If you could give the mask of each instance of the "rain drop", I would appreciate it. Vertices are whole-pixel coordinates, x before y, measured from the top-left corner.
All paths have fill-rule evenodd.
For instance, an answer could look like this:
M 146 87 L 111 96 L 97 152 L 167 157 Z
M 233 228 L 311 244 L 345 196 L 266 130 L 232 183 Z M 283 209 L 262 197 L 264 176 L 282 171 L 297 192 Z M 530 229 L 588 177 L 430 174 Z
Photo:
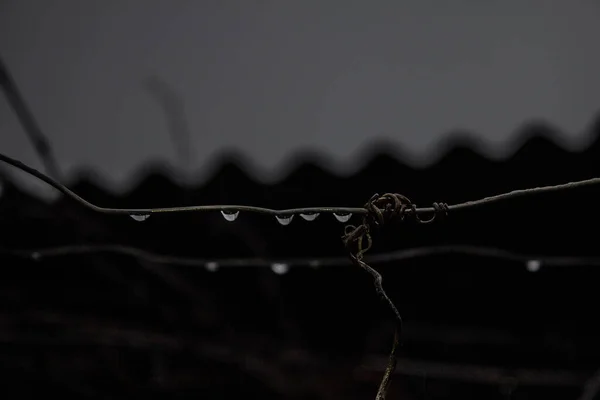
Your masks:
M 38 252 L 34 252 L 31 254 L 31 258 L 36 261 L 39 261 L 41 258 L 41 254 Z
M 277 274 L 280 275 L 287 273 L 289 269 L 289 267 L 287 264 L 283 263 L 273 263 L 271 267 L 272 271 Z
M 351 213 L 343 214 L 334 213 L 334 217 L 340 222 L 344 223 L 348 221 L 352 216 L 352 214 Z
M 308 213 L 304 214 L 300 214 L 300 215 L 304 220 L 309 221 L 314 221 L 319 215 L 319 213 Z
M 207 262 L 205 265 L 205 267 L 208 271 L 213 272 L 217 270 L 218 268 L 219 267 L 217 262 L 211 261 L 213 262 Z
M 294 215 L 292 214 L 293 215 L 276 216 L 277 221 L 282 225 L 287 226 L 285 225 L 289 225 L 292 221 Z
M 144 221 L 149 218 L 150 214 L 131 214 L 130 217 L 136 221 L 140 222 Z
M 541 267 L 541 262 L 538 260 L 529 260 L 526 265 L 527 270 L 531 272 L 537 272 Z
M 239 211 L 231 212 L 221 211 L 222 214 L 225 219 L 226 220 L 230 222 L 235 221 L 239 215 Z

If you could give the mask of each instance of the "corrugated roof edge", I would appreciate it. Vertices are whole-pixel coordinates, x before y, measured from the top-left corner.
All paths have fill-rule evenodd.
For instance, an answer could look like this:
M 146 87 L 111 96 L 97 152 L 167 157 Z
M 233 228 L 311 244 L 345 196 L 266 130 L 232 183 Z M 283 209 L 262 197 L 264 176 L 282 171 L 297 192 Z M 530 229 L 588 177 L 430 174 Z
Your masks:
M 468 132 L 455 132 L 448 135 L 446 139 L 438 144 L 436 156 L 428 158 L 428 162 L 420 162 L 396 144 L 383 141 L 375 141 L 363 147 L 354 157 L 341 163 L 330 159 L 326 154 L 318 151 L 299 150 L 294 157 L 288 159 L 285 166 L 279 169 L 277 176 L 266 178 L 269 174 L 262 170 L 247 157 L 238 151 L 226 150 L 215 156 L 209 163 L 210 167 L 185 178 L 173 164 L 152 161 L 140 166 L 125 182 L 117 183 L 91 169 L 83 167 L 71 175 L 66 184 L 70 187 L 83 182 L 113 196 L 124 196 L 133 191 L 150 176 L 161 176 L 176 186 L 198 188 L 209 182 L 225 168 L 234 167 L 245 174 L 248 179 L 259 184 L 270 185 L 285 182 L 287 178 L 300 168 L 313 167 L 327 174 L 342 178 L 348 178 L 360 172 L 375 159 L 382 156 L 390 157 L 404 167 L 414 170 L 432 169 L 456 155 L 457 150 L 467 151 L 482 161 L 508 163 L 524 148 L 535 142 L 542 141 L 565 153 L 582 153 L 600 142 L 600 112 L 588 126 L 586 132 L 577 143 L 567 142 L 564 135 L 558 128 L 543 122 L 533 122 L 525 125 L 516 131 L 509 147 L 492 151 L 476 139 L 478 135 Z M 16 179 L 3 172 L 4 166 L 0 171 L 0 179 L 41 200 L 54 200 L 29 190 Z

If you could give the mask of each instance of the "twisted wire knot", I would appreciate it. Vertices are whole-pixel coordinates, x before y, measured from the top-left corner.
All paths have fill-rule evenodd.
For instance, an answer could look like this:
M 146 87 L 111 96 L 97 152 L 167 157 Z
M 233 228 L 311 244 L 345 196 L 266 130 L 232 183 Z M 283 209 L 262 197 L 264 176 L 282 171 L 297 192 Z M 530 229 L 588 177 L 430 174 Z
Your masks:
M 369 212 L 363 216 L 362 222 L 359 226 L 347 225 L 342 239 L 345 245 L 351 253 L 355 255 L 358 259 L 362 259 L 365 252 L 371 248 L 372 244 L 371 230 L 375 228 L 383 226 L 386 222 L 396 219 L 403 220 L 411 206 L 412 202 L 405 196 L 399 194 L 387 193 L 383 195 L 374 194 L 368 202 L 363 207 Z
M 448 215 L 449 206 L 445 203 L 433 202 L 433 215 L 426 219 L 420 217 L 415 204 L 407 197 L 403 195 L 395 193 L 386 193 L 382 195 L 374 194 L 368 202 L 363 207 L 369 212 L 363 216 L 362 222 L 359 226 L 349 225 L 346 226 L 342 240 L 349 251 L 359 259 L 363 258 L 364 253 L 370 249 L 372 245 L 371 230 L 378 228 L 391 221 L 398 220 L 402 221 L 411 216 L 417 222 L 421 224 L 425 224 L 433 222 L 438 215 Z M 355 246 L 354 250 L 351 246 Z

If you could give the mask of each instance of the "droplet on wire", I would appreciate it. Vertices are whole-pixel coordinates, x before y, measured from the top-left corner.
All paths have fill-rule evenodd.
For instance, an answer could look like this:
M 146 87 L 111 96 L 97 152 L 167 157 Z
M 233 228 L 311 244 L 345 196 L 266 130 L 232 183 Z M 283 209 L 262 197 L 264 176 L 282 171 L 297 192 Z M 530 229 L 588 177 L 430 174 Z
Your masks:
M 239 211 L 232 212 L 222 211 L 221 212 L 226 221 L 232 222 L 236 220 L 239 215 Z
M 304 220 L 309 221 L 314 221 L 319 215 L 319 213 L 307 213 L 303 214 L 300 214 L 300 215 Z
M 140 222 L 144 221 L 149 218 L 150 214 L 131 214 L 130 217 L 136 221 Z
M 291 223 L 294 216 L 293 214 L 291 215 L 287 215 L 281 216 L 277 215 L 276 218 L 277 220 L 280 224 L 285 226 L 290 224 Z
M 541 267 L 541 261 L 539 260 L 528 260 L 526 266 L 527 270 L 530 272 L 538 272 Z
M 352 216 L 352 214 L 350 213 L 343 213 L 345 214 L 339 213 L 334 213 L 334 217 L 340 222 L 344 223 L 348 221 Z
M 205 268 L 209 271 L 212 272 L 216 271 L 219 267 L 219 266 L 217 262 L 211 261 L 212 262 L 208 262 L 205 264 Z
M 31 254 L 31 258 L 36 261 L 39 261 L 41 258 L 41 254 L 38 252 L 34 252 Z
M 271 267 L 272 271 L 277 274 L 280 275 L 284 274 L 288 272 L 289 268 L 288 264 L 282 263 L 273 263 Z

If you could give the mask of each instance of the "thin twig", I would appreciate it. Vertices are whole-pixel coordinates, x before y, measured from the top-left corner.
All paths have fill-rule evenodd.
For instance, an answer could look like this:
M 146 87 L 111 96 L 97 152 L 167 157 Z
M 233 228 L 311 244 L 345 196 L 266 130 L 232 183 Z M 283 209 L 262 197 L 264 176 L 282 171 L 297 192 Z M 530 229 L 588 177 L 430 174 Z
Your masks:
M 316 207 L 285 209 L 279 210 L 260 207 L 240 205 L 205 205 L 181 207 L 124 209 L 116 208 L 109 208 L 98 206 L 84 199 L 54 179 L 19 161 L 0 153 L 0 161 L 19 169 L 43 181 L 82 205 L 96 212 L 107 214 L 145 215 L 157 213 L 196 212 L 218 211 L 231 212 L 250 212 L 281 216 L 286 215 L 319 213 L 358 214 L 367 215 L 369 211 L 365 208 L 341 207 Z M 452 211 L 487 205 L 497 202 L 523 196 L 573 189 L 587 186 L 600 184 L 600 177 L 557 185 L 517 190 L 477 200 L 460 203 L 448 206 L 448 210 Z M 413 211 L 419 214 L 434 213 L 438 210 L 433 207 L 421 207 Z M 407 215 L 414 210 L 407 209 Z
M 170 136 L 184 173 L 186 176 L 190 173 L 191 163 L 191 134 L 186 115 L 184 102 L 181 96 L 168 84 L 161 78 L 157 76 L 150 76 L 144 80 L 144 87 L 163 110 L 166 120 Z
M 131 246 L 114 244 L 71 245 L 31 249 L 0 249 L 0 255 L 5 255 L 37 260 L 65 257 L 79 255 L 102 254 L 112 254 L 128 256 L 151 263 L 175 266 L 196 267 L 212 269 L 221 268 L 254 267 L 270 267 L 274 265 L 283 264 L 289 267 L 345 267 L 352 264 L 347 257 L 308 257 L 269 259 L 252 257 L 246 258 L 226 258 L 222 259 L 170 256 L 157 253 Z M 600 257 L 583 257 L 528 255 L 497 248 L 489 247 L 461 245 L 447 245 L 445 246 L 426 246 L 376 254 L 365 256 L 365 261 L 371 264 L 381 264 L 413 259 L 453 254 L 495 259 L 524 264 L 533 261 L 538 265 L 544 267 L 600 266 Z
M 4 91 L 8 102 L 17 116 L 35 151 L 40 158 L 47 172 L 56 179 L 61 180 L 60 170 L 54 157 L 53 150 L 49 141 L 42 131 L 32 113 L 22 97 L 14 80 L 2 59 L 0 57 L 0 85 Z

